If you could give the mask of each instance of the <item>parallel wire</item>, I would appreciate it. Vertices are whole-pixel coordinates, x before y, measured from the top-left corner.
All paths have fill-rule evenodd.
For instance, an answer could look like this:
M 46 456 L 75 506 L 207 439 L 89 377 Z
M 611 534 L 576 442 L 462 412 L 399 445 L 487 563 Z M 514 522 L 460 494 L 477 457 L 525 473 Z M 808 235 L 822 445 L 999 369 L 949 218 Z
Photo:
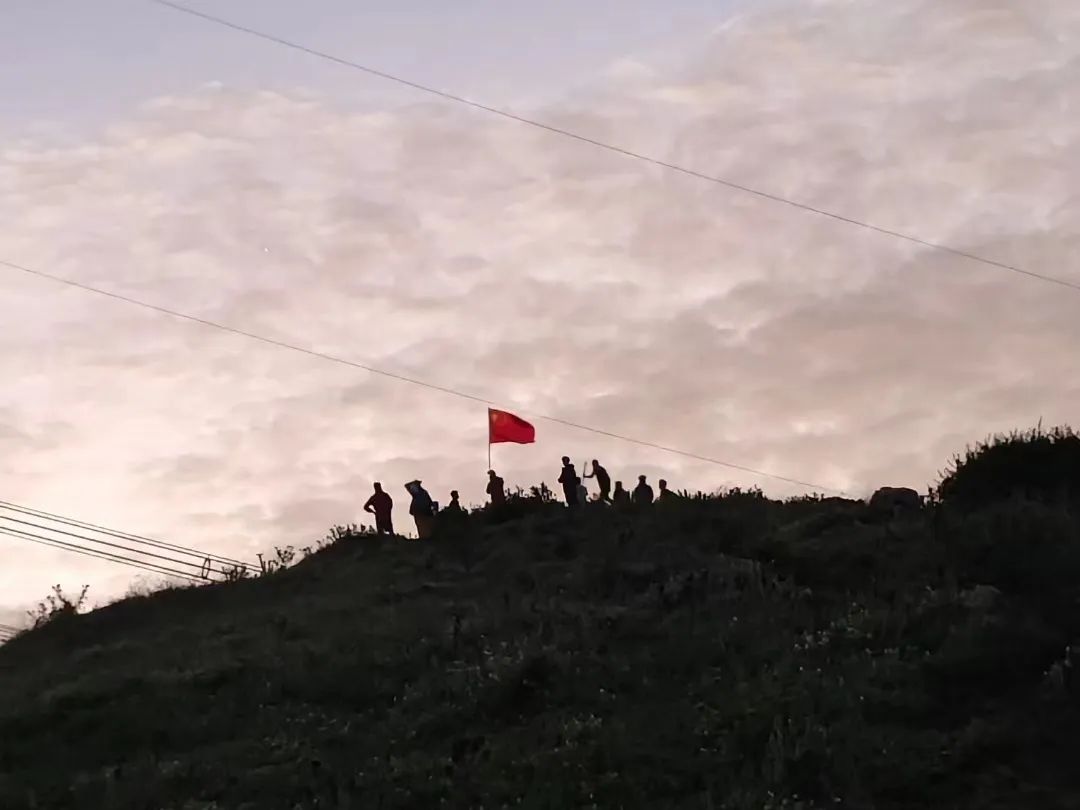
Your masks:
M 1045 282 L 1080 291 L 1080 283 L 1033 271 L 896 230 L 840 214 L 717 176 L 708 174 L 542 122 L 401 77 L 209 14 L 170 0 L 148 0 L 158 5 L 346 67 L 472 108 L 621 155 L 787 206 L 934 250 Z
M 174 576 L 196 582 L 207 581 L 188 572 L 171 569 L 152 563 L 146 563 L 130 558 L 108 552 L 97 550 L 19 530 L 0 527 L 0 533 L 21 540 L 62 549 L 87 556 L 110 561 L 136 568 L 170 576 Z
M 74 539 L 162 560 L 175 565 L 190 566 L 201 570 L 204 562 L 194 562 L 159 554 L 112 542 L 98 539 L 56 528 L 19 519 L 0 514 L 0 520 L 6 521 L 37 530 L 61 535 Z M 211 566 L 210 571 L 221 574 L 220 570 L 215 571 Z M 159 565 L 151 560 L 150 564 Z M 16 526 L 16 530 L 25 531 L 25 529 L 19 529 Z
M 138 535 L 120 531 L 22 505 L 0 500 L 0 510 L 5 509 L 26 515 L 48 520 L 72 527 L 90 530 L 112 537 L 192 556 L 225 564 L 258 568 L 254 564 L 206 552 L 195 548 L 169 543 Z
M 0 258 L 0 265 L 69 286 L 153 311 L 281 348 L 297 352 L 326 361 L 354 368 L 484 405 L 500 407 L 498 403 L 482 397 L 368 365 L 265 336 L 96 287 L 9 261 Z M 815 483 L 775 474 L 696 453 L 550 416 L 515 408 L 523 413 L 538 419 L 578 430 L 677 455 L 809 489 L 844 495 L 843 491 Z

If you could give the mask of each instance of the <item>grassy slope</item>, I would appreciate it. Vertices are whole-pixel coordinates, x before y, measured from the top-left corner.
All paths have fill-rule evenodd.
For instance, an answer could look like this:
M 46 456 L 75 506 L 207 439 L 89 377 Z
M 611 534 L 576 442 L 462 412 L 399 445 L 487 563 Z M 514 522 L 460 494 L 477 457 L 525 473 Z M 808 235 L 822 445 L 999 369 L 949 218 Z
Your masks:
M 0 648 L 0 807 L 212 808 L 621 807 L 1077 808 L 1080 794 L 1069 752 L 1080 740 L 1075 698 L 1042 677 L 1078 628 L 1062 615 L 1060 594 L 1009 563 L 995 566 L 985 547 L 1006 548 L 1017 536 L 1036 551 L 1078 541 L 1076 520 L 1041 510 L 1009 521 L 997 513 L 933 526 L 929 514 L 895 522 L 870 520 L 855 504 L 778 503 L 736 494 L 629 517 L 594 508 L 573 519 L 560 509 L 539 505 L 521 519 L 493 527 L 478 518 L 458 536 L 430 544 L 357 538 L 340 542 L 288 570 L 263 579 L 136 598 L 47 626 Z M 1005 591 L 993 604 L 968 605 L 960 592 L 976 574 Z

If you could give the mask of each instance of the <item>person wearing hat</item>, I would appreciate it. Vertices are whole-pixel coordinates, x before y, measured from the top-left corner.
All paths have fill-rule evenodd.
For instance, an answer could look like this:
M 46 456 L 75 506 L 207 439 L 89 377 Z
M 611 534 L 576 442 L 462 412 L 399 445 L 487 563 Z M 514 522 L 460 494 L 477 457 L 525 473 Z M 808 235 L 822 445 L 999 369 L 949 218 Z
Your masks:
M 412 498 L 409 510 L 415 521 L 419 539 L 427 539 L 431 537 L 434 527 L 435 508 L 431 497 L 421 485 L 421 481 L 415 480 L 404 485 Z

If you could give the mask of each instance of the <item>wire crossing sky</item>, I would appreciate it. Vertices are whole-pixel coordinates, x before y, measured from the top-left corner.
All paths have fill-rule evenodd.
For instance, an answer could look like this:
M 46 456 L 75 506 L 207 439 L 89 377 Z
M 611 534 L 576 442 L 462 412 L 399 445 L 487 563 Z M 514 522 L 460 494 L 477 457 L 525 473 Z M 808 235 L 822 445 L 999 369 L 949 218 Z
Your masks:
M 168 543 L 0 500 L 0 536 L 24 541 L 171 577 L 197 582 L 216 581 L 232 569 L 244 568 L 250 571 L 258 571 L 260 566 L 186 546 Z
M 325 361 L 347 366 L 484 405 L 514 408 L 469 393 L 406 376 L 340 357 L 269 337 L 109 291 L 5 260 L 0 258 L 0 265 L 132 305 L 274 346 L 307 355 Z M 677 448 L 580 424 L 557 417 L 532 413 L 524 409 L 515 409 L 535 418 L 575 429 L 642 446 L 778 481 L 789 483 L 812 490 L 842 494 L 840 490 L 751 468 Z
M 147 0 L 154 4 L 166 7 L 318 58 L 457 103 L 634 159 L 840 222 L 998 269 L 1012 272 L 1036 280 L 1080 291 L 1080 283 L 1030 270 L 916 236 L 803 203 L 786 197 L 662 160 L 498 108 L 486 105 L 449 92 L 419 83 L 270 34 L 167 0 Z

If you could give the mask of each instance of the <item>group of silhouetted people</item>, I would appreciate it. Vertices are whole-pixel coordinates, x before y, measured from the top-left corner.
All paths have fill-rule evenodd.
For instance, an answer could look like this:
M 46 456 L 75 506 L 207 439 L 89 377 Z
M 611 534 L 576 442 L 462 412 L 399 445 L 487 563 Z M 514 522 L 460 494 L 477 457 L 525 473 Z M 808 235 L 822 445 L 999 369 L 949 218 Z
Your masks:
M 677 498 L 662 478 L 659 482 L 659 495 L 655 495 L 644 474 L 639 476 L 637 485 L 632 492 L 626 490 L 621 481 L 615 481 L 613 491 L 610 473 L 593 458 L 591 473 L 585 473 L 584 479 L 595 479 L 599 490 L 597 501 L 619 507 L 634 505 L 644 506 Z M 437 514 L 450 516 L 466 514 L 456 490 L 451 491 L 449 502 L 441 511 L 418 479 L 404 485 L 410 496 L 409 514 L 414 518 L 418 537 L 424 539 L 430 538 L 434 530 Z M 373 486 L 374 492 L 364 504 L 364 511 L 374 515 L 377 534 L 394 534 L 392 518 L 393 500 L 377 481 Z M 558 482 L 561 486 L 567 507 L 574 508 L 588 501 L 588 492 L 569 458 L 564 455 Z M 486 491 L 492 506 L 497 508 L 507 502 L 504 480 L 493 470 L 489 470 Z
M 418 479 L 405 484 L 405 488 L 411 496 L 409 511 L 415 522 L 418 536 L 422 539 L 430 537 L 434 529 L 437 506 Z M 393 500 L 390 495 L 383 490 L 381 483 L 377 482 L 373 484 L 374 492 L 364 505 L 363 510 L 374 515 L 377 534 L 394 534 L 392 519 Z M 452 494 L 451 504 L 447 508 L 461 508 L 457 501 L 457 491 Z
M 676 496 L 668 488 L 666 480 L 659 480 L 659 497 L 654 496 L 654 492 L 645 475 L 639 475 L 638 483 L 632 493 L 626 490 L 621 481 L 616 481 L 612 492 L 610 475 L 597 459 L 592 459 L 592 472 L 583 474 L 585 479 L 595 478 L 599 490 L 598 501 L 616 505 L 649 505 L 655 500 L 666 501 Z M 572 507 L 587 501 L 589 497 L 582 478 L 578 476 L 568 456 L 562 458 L 562 469 L 558 481 L 562 486 L 566 504 Z

